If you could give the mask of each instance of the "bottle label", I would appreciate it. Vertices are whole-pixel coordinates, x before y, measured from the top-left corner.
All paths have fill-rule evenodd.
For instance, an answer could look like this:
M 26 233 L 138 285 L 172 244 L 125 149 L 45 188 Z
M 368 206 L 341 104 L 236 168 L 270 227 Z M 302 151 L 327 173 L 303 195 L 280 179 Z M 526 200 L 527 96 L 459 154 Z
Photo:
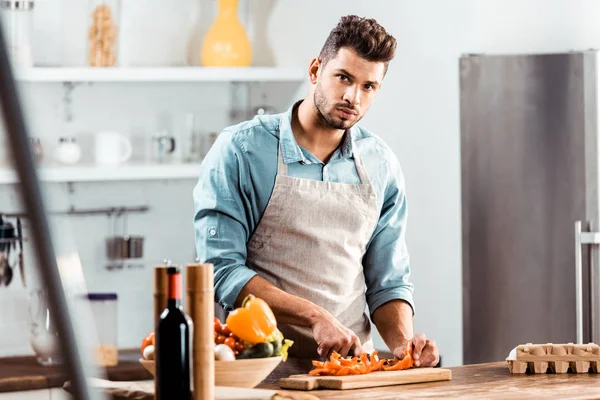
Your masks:
M 170 274 L 169 277 L 168 295 L 168 299 L 176 300 L 180 300 L 182 295 L 181 290 L 182 282 L 181 284 L 180 274 Z

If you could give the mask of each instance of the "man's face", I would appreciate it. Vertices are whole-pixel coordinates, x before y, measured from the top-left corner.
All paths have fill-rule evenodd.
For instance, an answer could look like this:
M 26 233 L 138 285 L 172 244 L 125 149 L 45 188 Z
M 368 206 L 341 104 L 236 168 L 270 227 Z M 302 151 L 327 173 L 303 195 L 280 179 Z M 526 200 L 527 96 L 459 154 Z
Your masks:
M 338 51 L 337 55 L 324 66 L 319 64 L 320 69 L 315 87 L 314 100 L 320 121 L 335 129 L 348 129 L 358 122 L 366 113 L 379 91 L 385 72 L 385 66 L 383 62 L 376 62 L 368 61 L 356 54 L 352 49 L 344 47 Z

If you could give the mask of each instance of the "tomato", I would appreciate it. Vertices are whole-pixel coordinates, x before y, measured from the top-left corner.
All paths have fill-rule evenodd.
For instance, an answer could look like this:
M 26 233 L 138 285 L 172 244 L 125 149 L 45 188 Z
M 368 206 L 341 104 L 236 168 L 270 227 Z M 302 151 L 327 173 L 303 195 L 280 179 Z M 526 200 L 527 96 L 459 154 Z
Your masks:
M 243 343 L 239 341 L 236 341 L 235 346 L 235 350 L 240 351 L 240 352 L 244 350 L 245 348 Z
M 222 335 L 218 335 L 217 338 L 216 343 L 219 344 L 223 344 L 225 342 L 226 338 L 226 337 Z
M 155 345 L 155 335 L 154 331 L 152 331 L 144 338 L 141 344 L 141 349 L 142 355 L 144 350 L 148 345 Z
M 224 344 L 231 348 L 233 350 L 235 350 L 235 343 L 236 345 L 235 339 L 234 339 L 231 337 L 227 337 L 224 342 Z
M 220 319 L 216 317 L 214 317 L 214 331 L 218 333 L 221 333 L 222 331 L 222 325 Z
M 232 336 L 232 333 L 225 323 L 223 326 L 222 324 L 222 333 L 225 337 L 229 337 Z

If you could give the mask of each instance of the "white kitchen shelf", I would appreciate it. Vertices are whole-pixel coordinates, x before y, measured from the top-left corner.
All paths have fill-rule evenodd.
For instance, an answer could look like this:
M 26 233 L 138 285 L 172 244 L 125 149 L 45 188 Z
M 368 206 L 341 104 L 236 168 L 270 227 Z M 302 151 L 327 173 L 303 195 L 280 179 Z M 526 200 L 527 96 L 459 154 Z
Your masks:
M 254 67 L 174 67 L 152 68 L 129 68 L 113 67 L 101 68 L 83 67 L 79 68 L 59 67 L 35 67 L 28 69 L 15 71 L 16 79 L 22 82 L 300 82 L 306 79 L 306 73 L 302 68 Z
M 167 179 L 198 179 L 200 164 L 194 164 L 165 164 L 149 165 L 145 164 L 133 165 L 122 165 L 117 167 L 109 166 L 82 165 L 74 166 L 41 167 L 39 170 L 39 179 L 44 182 L 85 182 L 118 181 L 156 180 Z M 0 169 L 0 184 L 13 184 L 19 182 L 16 172 L 10 168 L 4 167 Z

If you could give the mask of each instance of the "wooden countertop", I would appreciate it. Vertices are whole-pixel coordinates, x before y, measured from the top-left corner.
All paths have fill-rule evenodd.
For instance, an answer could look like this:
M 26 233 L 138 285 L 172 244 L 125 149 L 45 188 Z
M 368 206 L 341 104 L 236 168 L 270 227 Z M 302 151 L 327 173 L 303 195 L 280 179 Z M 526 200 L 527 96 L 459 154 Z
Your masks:
M 342 399 L 346 400 L 357 399 L 383 400 L 400 399 L 412 400 L 417 399 L 521 399 L 525 398 L 530 399 L 600 399 L 600 374 L 579 374 L 571 373 L 563 374 L 511 375 L 505 362 L 492 363 L 455 367 L 451 367 L 453 376 L 451 381 L 411 384 L 353 390 L 316 390 L 304 392 L 298 391 L 285 391 L 289 393 L 307 393 L 321 400 L 334 399 Z M 130 382 L 116 382 L 104 381 L 96 387 L 102 388 L 116 400 L 153 400 L 154 381 Z M 224 388 L 216 388 L 216 400 L 249 400 L 271 400 L 274 393 L 281 390 L 275 383 L 258 385 L 256 389 Z
M 4 392 L 62 387 L 68 379 L 67 375 L 60 366 L 46 367 L 38 364 L 33 356 L 0 358 L 0 392 Z M 128 381 L 152 379 L 152 375 L 147 371 L 143 367 L 139 362 L 140 352 L 137 350 L 121 350 L 119 353 L 119 365 L 106 368 L 106 373 L 109 380 L 116 381 Z
M 506 362 L 491 363 L 454 367 L 449 367 L 452 371 L 452 380 L 448 381 L 372 388 L 355 390 L 318 390 L 306 392 L 316 396 L 320 399 L 354 399 L 367 398 L 372 400 L 437 398 L 516 399 L 531 398 L 590 399 L 600 399 L 600 374 L 577 374 L 573 373 L 561 374 L 532 374 L 524 375 L 510 374 Z M 263 389 L 279 389 L 276 384 L 264 384 L 257 387 Z

